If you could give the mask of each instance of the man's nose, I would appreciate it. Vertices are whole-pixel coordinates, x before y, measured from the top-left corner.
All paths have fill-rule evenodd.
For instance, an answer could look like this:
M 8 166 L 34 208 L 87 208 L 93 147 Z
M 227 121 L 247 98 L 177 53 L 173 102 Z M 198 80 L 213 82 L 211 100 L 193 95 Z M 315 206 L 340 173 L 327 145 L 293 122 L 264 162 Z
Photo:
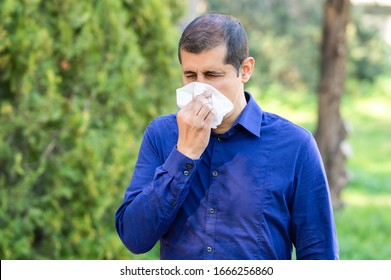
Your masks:
M 197 75 L 197 77 L 196 82 L 203 83 L 205 83 L 205 78 L 201 75 Z
M 203 75 L 200 73 L 198 73 L 197 78 L 195 81 L 201 83 L 205 83 L 205 79 L 204 75 Z

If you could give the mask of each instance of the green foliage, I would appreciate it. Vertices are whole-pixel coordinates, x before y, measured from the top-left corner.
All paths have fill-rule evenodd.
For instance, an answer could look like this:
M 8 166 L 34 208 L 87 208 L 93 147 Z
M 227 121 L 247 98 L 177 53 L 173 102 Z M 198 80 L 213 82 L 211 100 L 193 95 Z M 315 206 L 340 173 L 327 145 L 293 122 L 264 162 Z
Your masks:
M 142 131 L 151 118 L 167 109 L 168 105 L 163 98 L 166 93 L 173 90 L 172 85 L 177 77 L 173 67 L 176 60 L 176 43 L 179 36 L 175 24 L 181 12 L 181 1 L 172 0 L 168 1 L 148 0 L 144 1 L 118 0 L 87 1 L 69 0 L 5 0 L 0 3 L 0 241 L 0 259 L 107 259 L 131 257 L 120 241 L 114 229 L 114 213 L 122 199 L 124 190 L 130 178 Z
M 374 82 L 378 76 L 384 73 L 391 73 L 391 48 L 385 41 L 380 39 L 377 25 L 365 24 L 364 18 L 371 19 L 365 13 L 362 7 L 353 7 L 351 14 L 351 23 L 348 27 L 348 52 L 347 69 L 350 76 L 357 80 L 363 81 Z M 388 9 L 388 13 L 391 13 L 391 8 L 389 7 L 384 10 Z M 366 20 L 370 23 L 372 20 Z

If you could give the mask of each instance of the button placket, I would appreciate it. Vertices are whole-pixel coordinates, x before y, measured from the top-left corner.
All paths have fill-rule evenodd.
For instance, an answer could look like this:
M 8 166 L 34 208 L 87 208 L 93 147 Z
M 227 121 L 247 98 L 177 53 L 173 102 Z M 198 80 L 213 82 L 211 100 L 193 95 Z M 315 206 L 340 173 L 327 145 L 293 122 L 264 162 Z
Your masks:
M 218 216 L 217 214 L 216 207 L 218 207 L 219 193 L 220 189 L 223 182 L 219 179 L 222 163 L 222 156 L 225 152 L 224 144 L 225 138 L 218 136 L 214 138 L 214 144 L 212 147 L 209 169 L 209 177 L 210 183 L 205 212 L 206 218 L 205 216 L 206 225 L 205 223 L 204 258 L 207 259 L 214 259 L 217 252 L 215 247 L 217 243 L 216 238 L 216 231 L 218 228 L 216 225 Z

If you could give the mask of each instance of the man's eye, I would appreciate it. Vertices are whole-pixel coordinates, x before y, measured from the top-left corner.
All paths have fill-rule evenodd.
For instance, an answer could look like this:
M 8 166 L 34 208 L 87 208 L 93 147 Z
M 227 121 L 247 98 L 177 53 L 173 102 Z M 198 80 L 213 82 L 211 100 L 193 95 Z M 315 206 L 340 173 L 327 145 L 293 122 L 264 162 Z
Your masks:
M 186 75 L 185 77 L 188 79 L 192 79 L 196 78 L 196 75 Z
M 221 77 L 221 75 L 217 74 L 207 74 L 207 76 L 206 74 L 207 78 L 213 78 L 211 79 Z

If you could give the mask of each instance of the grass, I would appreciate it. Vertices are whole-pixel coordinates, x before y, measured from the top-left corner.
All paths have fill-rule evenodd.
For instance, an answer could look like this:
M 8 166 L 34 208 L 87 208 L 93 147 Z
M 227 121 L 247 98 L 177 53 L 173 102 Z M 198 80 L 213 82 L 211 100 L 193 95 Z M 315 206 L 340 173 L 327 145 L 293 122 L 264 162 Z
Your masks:
M 341 258 L 350 259 L 391 259 L 391 112 L 391 97 L 374 93 L 369 96 L 362 96 L 346 99 L 343 112 L 352 125 L 349 140 L 353 148 L 353 156 L 349 159 L 348 164 L 351 179 L 349 184 L 342 195 L 347 207 L 336 213 L 336 218 L 339 234 L 341 253 Z

